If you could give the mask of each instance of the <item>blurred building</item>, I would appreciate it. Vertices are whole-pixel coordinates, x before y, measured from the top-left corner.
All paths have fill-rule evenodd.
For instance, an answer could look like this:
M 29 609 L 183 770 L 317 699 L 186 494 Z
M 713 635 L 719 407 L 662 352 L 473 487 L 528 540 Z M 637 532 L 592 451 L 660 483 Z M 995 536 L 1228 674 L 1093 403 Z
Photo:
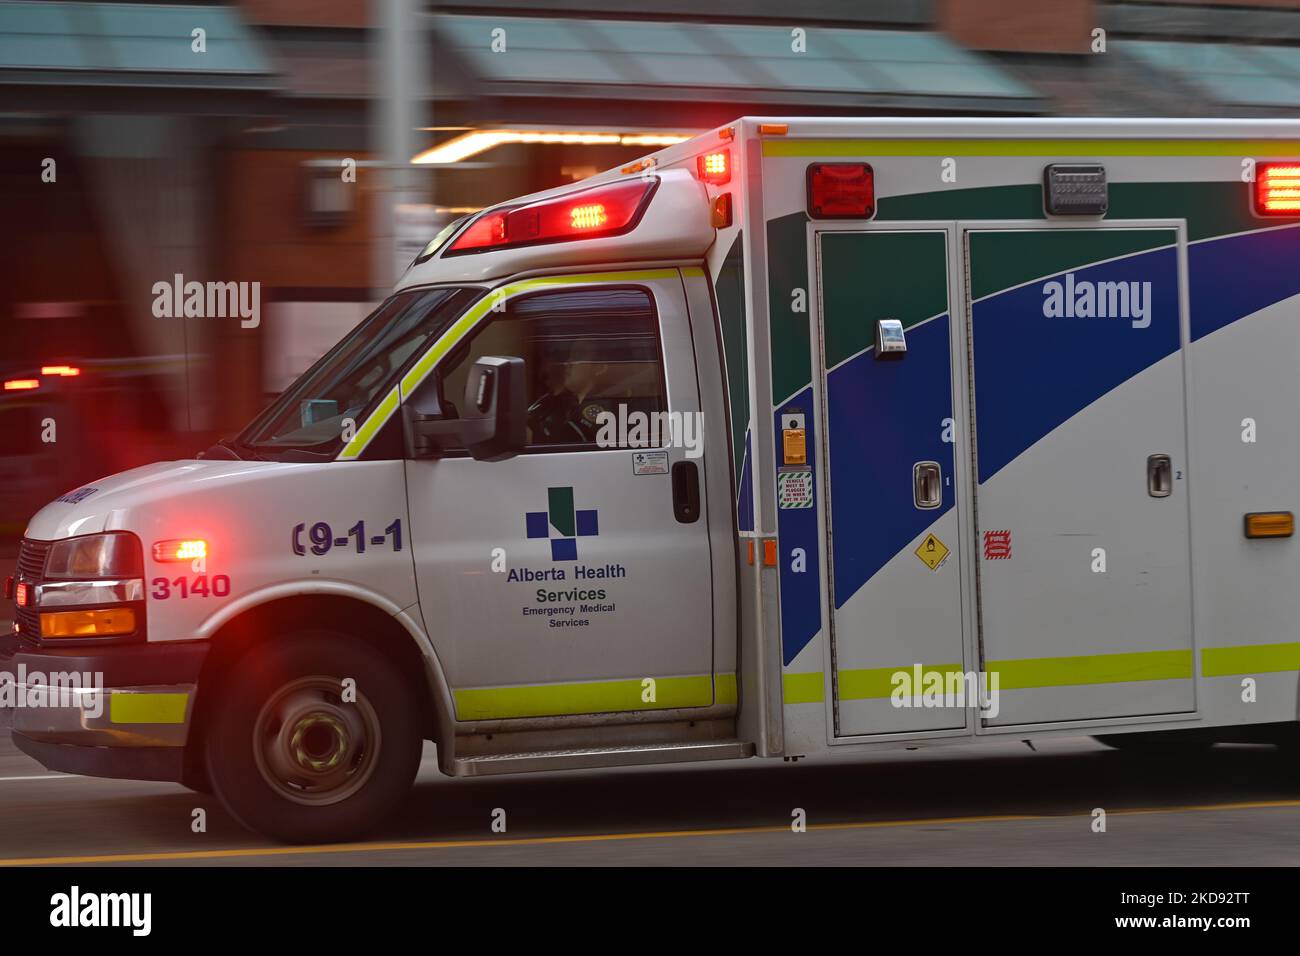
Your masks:
M 1300 113 L 1300 4 L 1291 0 L 1054 0 L 808 0 L 797 7 L 774 0 L 627 0 L 493 0 L 480 4 L 410 0 L 242 0 L 230 3 L 0 2 L 0 212 L 7 226 L 0 239 L 0 369 L 6 377 L 35 374 L 44 363 L 82 364 L 142 396 L 154 431 L 166 431 L 176 449 L 191 450 L 215 433 L 229 433 L 359 319 L 442 222 L 493 202 L 579 178 L 642 155 L 658 145 L 746 114 L 1295 116 Z M 260 322 L 253 328 L 233 317 L 156 317 L 156 283 L 184 280 L 260 283 Z

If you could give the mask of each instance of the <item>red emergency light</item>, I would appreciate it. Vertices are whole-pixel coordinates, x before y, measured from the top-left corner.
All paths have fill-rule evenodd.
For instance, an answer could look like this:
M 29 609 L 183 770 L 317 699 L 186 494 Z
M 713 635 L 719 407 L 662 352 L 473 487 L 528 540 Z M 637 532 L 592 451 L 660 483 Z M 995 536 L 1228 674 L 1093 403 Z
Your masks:
M 3 385 L 4 391 L 30 390 L 39 388 L 40 384 L 38 379 L 16 379 L 12 380 L 6 380 Z
M 66 365 L 50 365 L 41 367 L 41 374 L 46 375 L 53 375 L 63 377 L 74 377 L 81 374 L 80 368 Z
M 807 205 L 809 217 L 816 219 L 870 219 L 874 214 L 874 182 L 872 166 L 864 163 L 814 163 L 807 167 Z
M 1255 213 L 1261 216 L 1300 216 L 1300 161 L 1256 163 L 1255 170 L 1254 203 Z
M 697 175 L 701 181 L 715 185 L 724 185 L 730 181 L 731 175 L 730 150 L 724 149 L 719 151 L 703 154 L 697 157 Z
M 516 246 L 620 235 L 634 229 L 639 222 L 658 183 L 658 178 L 647 178 L 594 187 L 579 192 L 518 207 L 489 211 L 478 218 L 453 241 L 444 255 L 471 253 Z

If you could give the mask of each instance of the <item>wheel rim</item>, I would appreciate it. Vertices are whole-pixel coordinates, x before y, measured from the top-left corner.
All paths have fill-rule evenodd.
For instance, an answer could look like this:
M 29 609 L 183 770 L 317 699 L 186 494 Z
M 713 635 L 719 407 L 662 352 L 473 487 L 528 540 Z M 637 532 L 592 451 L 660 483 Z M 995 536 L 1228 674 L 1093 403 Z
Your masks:
M 380 723 L 374 709 L 358 690 L 354 703 L 342 699 L 342 683 L 336 678 L 314 676 L 298 679 L 279 688 L 262 707 L 255 721 L 253 747 L 257 767 L 264 781 L 279 795 L 298 804 L 318 806 L 332 804 L 347 799 L 364 786 L 374 772 L 381 743 Z

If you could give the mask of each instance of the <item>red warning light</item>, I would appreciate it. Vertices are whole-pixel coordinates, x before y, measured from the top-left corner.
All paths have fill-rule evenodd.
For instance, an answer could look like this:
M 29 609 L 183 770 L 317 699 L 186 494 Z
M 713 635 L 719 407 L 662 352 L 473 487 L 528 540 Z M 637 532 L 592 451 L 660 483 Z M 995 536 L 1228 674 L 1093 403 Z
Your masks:
M 723 150 L 697 156 L 697 167 L 698 177 L 701 181 L 716 185 L 723 185 L 730 181 L 731 175 L 730 157 L 729 150 Z
M 1254 207 L 1257 214 L 1263 216 L 1300 216 L 1300 162 L 1257 163 L 1255 169 Z
M 811 163 L 807 170 L 808 215 L 815 219 L 870 219 L 874 214 L 874 180 L 872 166 L 862 163 Z
M 66 365 L 50 365 L 41 367 L 41 374 L 65 377 L 74 377 L 81 374 L 80 368 Z
M 3 387 L 5 391 L 29 390 L 39 388 L 40 384 L 39 379 L 15 379 L 5 381 Z
M 629 232 L 637 226 L 658 183 L 656 177 L 604 185 L 523 206 L 486 213 L 468 227 L 450 246 L 444 255 L 483 251 L 527 244 L 613 236 Z

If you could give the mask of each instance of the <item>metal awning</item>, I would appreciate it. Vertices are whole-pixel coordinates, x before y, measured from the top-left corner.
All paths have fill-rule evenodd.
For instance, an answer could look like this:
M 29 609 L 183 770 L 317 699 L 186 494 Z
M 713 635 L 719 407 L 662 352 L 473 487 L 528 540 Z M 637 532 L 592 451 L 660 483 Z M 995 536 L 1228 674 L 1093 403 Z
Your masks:
M 434 19 L 435 50 L 451 54 L 476 79 L 480 93 L 501 97 L 555 97 L 602 100 L 659 100 L 671 98 L 795 106 L 812 103 L 833 107 L 926 109 L 931 110 L 1037 112 L 1042 108 L 1038 93 L 1016 80 L 990 59 L 964 49 L 930 32 L 807 27 L 804 52 L 796 52 L 796 35 L 786 26 L 438 15 Z
M 0 83 L 36 86 L 207 88 L 221 90 L 262 90 L 276 87 L 272 68 L 253 31 L 240 19 L 237 8 L 224 6 L 180 6 L 126 3 L 0 2 Z M 205 30 L 206 53 L 192 50 L 194 29 Z
M 1111 45 L 1117 51 L 1135 57 L 1147 66 L 1170 74 L 1215 102 L 1230 106 L 1292 108 L 1300 107 L 1300 48 L 1280 46 L 1152 41 L 1117 41 Z

